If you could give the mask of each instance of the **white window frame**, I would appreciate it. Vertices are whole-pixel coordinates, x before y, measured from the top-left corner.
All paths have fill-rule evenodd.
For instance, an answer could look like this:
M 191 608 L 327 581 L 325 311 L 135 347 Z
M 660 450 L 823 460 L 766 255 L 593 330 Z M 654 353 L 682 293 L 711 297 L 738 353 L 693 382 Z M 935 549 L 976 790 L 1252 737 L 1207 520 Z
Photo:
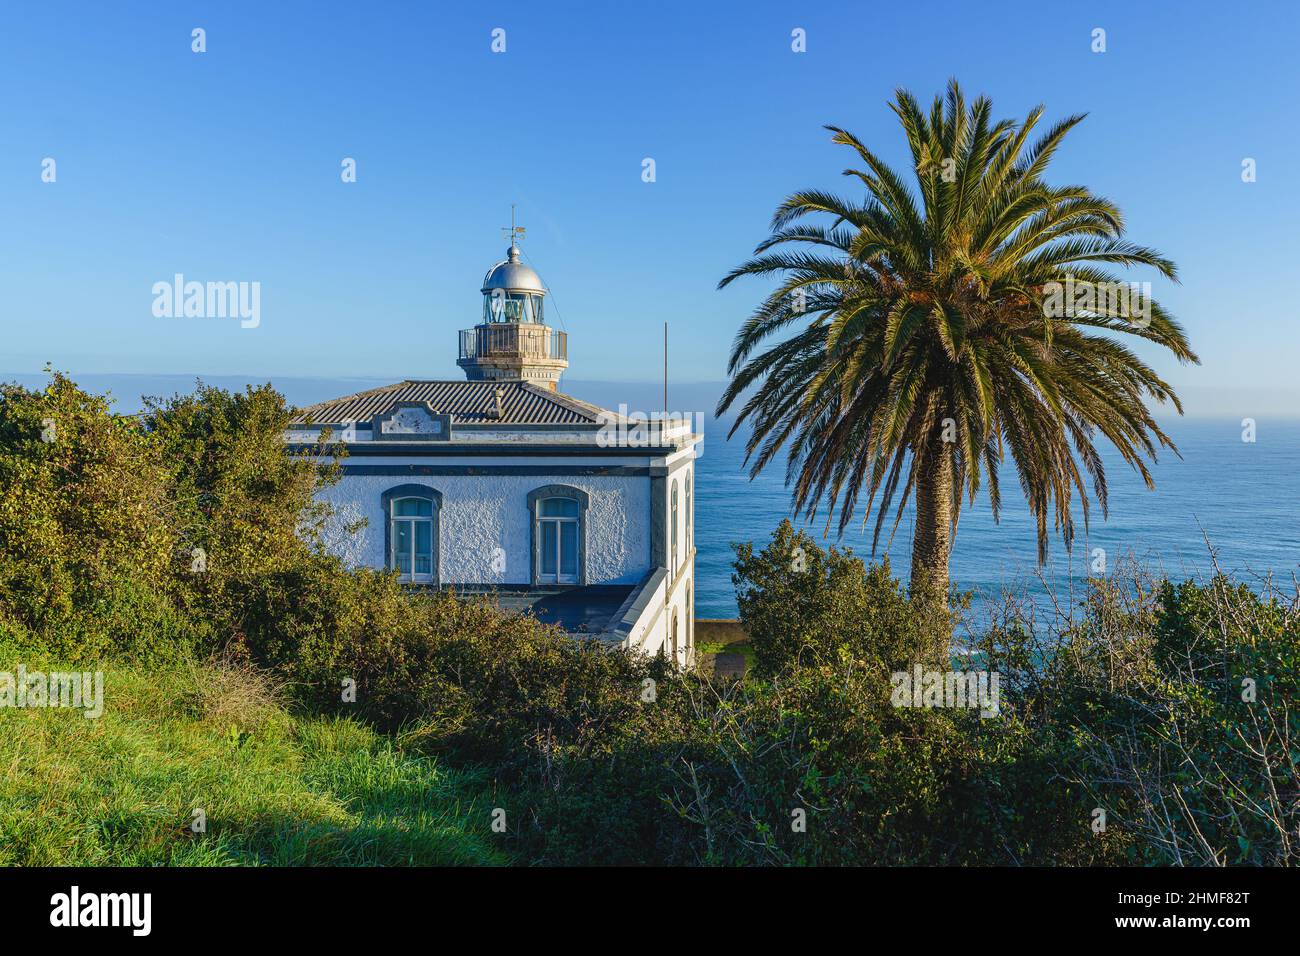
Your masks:
M 531 490 L 527 496 L 530 533 L 530 581 L 534 585 L 584 586 L 588 584 L 587 551 L 587 523 L 591 496 L 588 492 L 575 486 L 560 484 L 549 484 Z M 576 574 L 567 575 L 562 573 L 563 522 L 576 522 Z M 547 521 L 556 522 L 556 565 L 554 574 L 542 575 L 542 549 L 545 525 Z M 577 515 L 573 517 L 543 517 L 543 502 L 550 499 L 561 499 L 573 502 L 577 505 Z
M 387 568 L 397 573 L 400 580 L 405 583 L 437 585 L 441 583 L 440 527 L 443 495 L 440 491 L 421 484 L 405 484 L 386 489 L 383 494 L 385 563 Z M 427 522 L 429 529 L 429 544 L 430 572 L 416 573 L 418 525 Z M 410 571 L 400 572 L 397 560 L 398 522 L 408 523 L 410 532 Z M 430 515 L 397 515 L 399 503 L 407 500 L 422 501 L 429 505 Z
M 434 515 L 397 515 L 397 506 L 403 501 L 417 501 L 430 505 L 431 512 L 437 507 L 428 499 L 412 497 L 392 499 L 390 519 L 391 529 L 390 540 L 391 548 L 389 557 L 390 567 L 395 570 L 399 569 L 397 558 L 398 536 L 398 523 L 410 524 L 410 573 L 399 573 L 399 579 L 413 583 L 432 583 L 436 572 L 436 544 L 435 539 L 436 527 Z M 430 571 L 426 573 L 416 572 L 418 539 L 417 526 L 422 524 L 428 526 L 428 535 L 429 545 L 428 556 Z
M 538 500 L 537 532 L 538 536 L 538 579 L 540 583 L 553 584 L 577 584 L 581 579 L 581 505 L 569 498 L 554 496 Z M 544 556 L 543 551 L 545 539 L 544 527 L 548 524 L 555 524 L 555 573 L 550 575 L 544 572 Z M 567 576 L 563 571 L 563 525 L 573 525 L 574 571 Z M 571 516 L 546 516 L 541 514 L 542 509 L 547 501 L 562 501 L 577 505 L 578 514 Z
M 670 502 L 670 517 L 671 567 L 672 575 L 675 579 L 679 567 L 678 562 L 678 541 L 679 537 L 678 526 L 679 522 L 678 499 L 678 483 L 675 478 L 671 483 Z
M 686 550 L 689 555 L 692 548 L 693 520 L 692 495 L 693 483 L 693 471 L 688 470 L 684 479 L 685 489 L 685 523 L 686 531 L 685 536 Z

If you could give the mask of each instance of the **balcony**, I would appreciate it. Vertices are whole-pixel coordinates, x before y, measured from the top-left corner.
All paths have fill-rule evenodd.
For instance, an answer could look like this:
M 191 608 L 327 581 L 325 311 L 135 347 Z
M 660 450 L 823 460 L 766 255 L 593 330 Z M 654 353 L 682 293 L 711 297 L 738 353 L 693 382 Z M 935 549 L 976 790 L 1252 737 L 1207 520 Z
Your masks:
M 508 324 L 495 327 L 481 326 L 460 331 L 460 360 L 487 359 L 522 359 L 567 361 L 567 333 L 542 326 L 524 324 Z

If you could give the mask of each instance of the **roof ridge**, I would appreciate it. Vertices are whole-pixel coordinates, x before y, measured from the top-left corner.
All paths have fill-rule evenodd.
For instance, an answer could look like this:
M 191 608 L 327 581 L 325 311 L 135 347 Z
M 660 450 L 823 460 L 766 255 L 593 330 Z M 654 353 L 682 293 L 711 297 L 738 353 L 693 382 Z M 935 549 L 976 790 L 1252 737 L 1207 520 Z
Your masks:
M 538 386 L 534 383 L 526 381 L 522 383 L 525 389 L 536 395 L 543 397 L 568 410 L 581 413 L 595 413 L 597 418 L 608 411 L 600 406 L 589 403 L 570 395 Z
M 599 424 L 611 413 L 599 406 L 525 379 L 509 379 L 473 381 L 454 379 L 407 379 L 398 382 L 360 391 L 296 409 L 292 420 L 293 424 L 373 421 L 374 417 L 408 403 L 427 407 L 439 413 L 452 415 L 454 422 L 470 424 L 498 421 L 524 425 Z M 494 412 L 492 396 L 493 391 L 501 392 L 502 401 Z M 501 418 L 500 406 L 504 406 L 505 414 Z
M 523 380 L 503 380 L 495 382 L 484 381 L 471 381 L 463 379 L 405 379 L 401 384 L 439 384 L 462 385 L 479 385 L 500 384 L 504 382 L 508 384 L 521 382 Z
M 403 380 L 403 381 L 360 391 L 355 393 L 313 403 L 298 409 L 299 414 L 305 413 L 323 406 L 335 404 L 401 388 L 412 380 Z

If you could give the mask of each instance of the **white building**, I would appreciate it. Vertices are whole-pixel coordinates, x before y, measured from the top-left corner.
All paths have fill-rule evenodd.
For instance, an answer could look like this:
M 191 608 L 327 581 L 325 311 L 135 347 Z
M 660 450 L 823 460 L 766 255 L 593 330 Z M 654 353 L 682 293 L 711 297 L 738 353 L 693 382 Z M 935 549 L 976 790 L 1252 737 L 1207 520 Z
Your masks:
M 483 283 L 484 310 L 480 323 L 460 333 L 460 363 L 468 381 L 409 380 L 311 406 L 300 412 L 286 438 L 303 450 L 326 428 L 347 445 L 340 483 L 322 492 L 344 520 L 367 519 L 360 531 L 335 545 L 341 556 L 353 563 L 392 569 L 414 586 L 449 587 L 464 596 L 493 591 L 505 607 L 526 610 L 567 629 L 690 664 L 694 649 L 694 464 L 699 436 L 687 422 L 655 415 L 650 423 L 610 412 L 558 392 L 558 382 L 568 363 L 566 335 L 544 324 L 545 286 L 512 244 L 506 259 L 490 269 Z

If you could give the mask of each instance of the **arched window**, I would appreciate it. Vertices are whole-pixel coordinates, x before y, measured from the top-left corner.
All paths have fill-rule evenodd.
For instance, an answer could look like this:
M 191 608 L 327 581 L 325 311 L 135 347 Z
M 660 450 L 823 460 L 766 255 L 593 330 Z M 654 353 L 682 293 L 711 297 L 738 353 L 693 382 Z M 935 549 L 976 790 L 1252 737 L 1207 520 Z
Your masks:
M 439 583 L 439 519 L 442 497 L 441 493 L 423 485 L 402 485 L 384 492 L 382 499 L 385 516 L 385 551 L 387 567 L 396 571 L 402 580 L 417 583 Z
M 674 609 L 671 621 L 671 646 L 670 644 L 671 661 L 675 664 L 679 663 L 678 652 L 679 645 L 678 636 L 678 615 Z
M 564 498 L 545 498 L 540 501 L 538 511 L 539 537 L 540 578 L 543 583 L 578 583 L 578 570 L 579 508 L 577 502 Z
M 685 630 L 684 645 L 688 658 L 692 647 L 692 639 L 693 631 L 691 622 L 692 606 L 692 584 L 689 580 L 686 585 L 685 598 L 686 622 Z
M 693 471 L 688 471 L 685 478 L 685 493 L 686 549 L 689 554 L 693 545 L 692 530 L 693 512 L 692 501 Z
M 559 485 L 547 485 L 528 494 L 532 541 L 532 584 L 565 584 L 582 585 L 586 583 L 586 516 L 590 496 L 580 489 Z
M 670 526 L 671 556 L 670 572 L 675 576 L 678 566 L 678 487 L 675 479 L 672 484 L 671 497 L 671 522 Z

